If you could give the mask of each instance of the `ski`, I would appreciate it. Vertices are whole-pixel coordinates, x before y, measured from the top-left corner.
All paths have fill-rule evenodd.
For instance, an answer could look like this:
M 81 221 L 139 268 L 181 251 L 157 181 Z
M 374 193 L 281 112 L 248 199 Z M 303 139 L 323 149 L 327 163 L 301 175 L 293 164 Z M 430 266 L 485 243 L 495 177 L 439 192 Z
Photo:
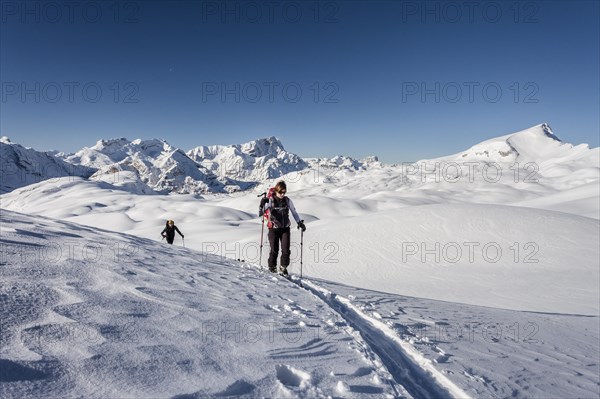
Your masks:
M 298 276 L 290 274 L 285 275 L 287 274 L 278 273 L 280 276 L 293 283 L 298 285 L 302 288 L 304 288 L 301 278 L 298 278 Z

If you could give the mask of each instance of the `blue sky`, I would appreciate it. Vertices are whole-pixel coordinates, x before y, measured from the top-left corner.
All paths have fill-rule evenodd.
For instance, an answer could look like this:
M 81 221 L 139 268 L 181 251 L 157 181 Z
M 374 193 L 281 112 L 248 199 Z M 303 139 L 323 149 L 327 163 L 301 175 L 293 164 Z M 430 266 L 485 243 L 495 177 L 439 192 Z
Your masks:
M 302 156 L 377 155 L 385 162 L 411 161 L 458 152 L 482 140 L 548 122 L 563 141 L 599 146 L 600 13 L 598 1 L 495 1 L 491 2 L 401 1 L 304 1 L 262 2 L 180 1 L 82 2 L 70 7 L 68 2 L 0 1 L 0 133 L 21 144 L 41 150 L 56 149 L 71 152 L 107 137 L 164 138 L 171 144 L 186 150 L 198 145 L 239 143 L 272 135 L 281 138 L 287 149 Z

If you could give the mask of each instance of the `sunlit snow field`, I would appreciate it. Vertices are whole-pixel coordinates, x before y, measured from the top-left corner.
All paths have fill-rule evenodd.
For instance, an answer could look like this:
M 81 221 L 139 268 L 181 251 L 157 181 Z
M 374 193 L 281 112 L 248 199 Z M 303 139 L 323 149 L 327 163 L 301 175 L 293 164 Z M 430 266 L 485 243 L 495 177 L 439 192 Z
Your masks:
M 366 169 L 310 168 L 285 174 L 289 194 L 306 224 L 300 281 L 300 232 L 292 226 L 292 282 L 264 271 L 269 245 L 259 258 L 261 222 L 257 215 L 259 195 L 279 179 L 273 179 L 248 191 L 226 194 L 143 194 L 137 180 L 127 172 L 96 179 L 63 176 L 23 187 L 0 196 L 2 332 L 0 358 L 1 397 L 202 397 L 206 396 L 335 397 L 599 397 L 600 219 L 599 150 L 562 143 L 538 127 L 482 142 L 459 154 L 402 165 L 378 165 Z M 159 239 L 166 219 L 174 219 L 186 241 L 177 236 L 174 247 Z

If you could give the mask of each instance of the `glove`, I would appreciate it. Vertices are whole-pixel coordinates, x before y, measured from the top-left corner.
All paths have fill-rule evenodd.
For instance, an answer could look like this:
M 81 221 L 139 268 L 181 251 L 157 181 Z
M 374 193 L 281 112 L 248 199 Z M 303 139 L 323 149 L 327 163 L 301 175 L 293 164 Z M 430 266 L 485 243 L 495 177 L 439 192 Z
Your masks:
M 184 239 L 184 235 L 183 234 L 181 235 L 182 239 Z
M 267 203 L 268 203 L 268 199 L 265 197 L 264 196 L 261 200 L 259 208 L 259 217 L 263 216 L 264 212 L 264 208 Z
M 302 219 L 299 223 L 298 221 L 298 229 L 301 229 L 303 233 L 305 230 L 306 232 L 306 227 L 303 220 Z
M 161 235 L 164 239 L 166 236 L 165 234 L 161 234 Z

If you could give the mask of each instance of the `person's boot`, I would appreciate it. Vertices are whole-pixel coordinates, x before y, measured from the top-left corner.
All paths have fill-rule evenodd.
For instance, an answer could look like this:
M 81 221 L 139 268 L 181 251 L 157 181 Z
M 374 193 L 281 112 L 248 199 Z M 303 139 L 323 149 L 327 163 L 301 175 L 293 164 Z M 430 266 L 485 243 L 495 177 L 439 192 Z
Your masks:
M 283 266 L 281 266 L 280 269 L 280 273 L 284 276 L 289 276 L 287 269 L 287 267 Z
M 276 273 L 276 271 L 277 271 L 275 266 L 273 266 L 269 265 L 269 271 L 272 273 Z

